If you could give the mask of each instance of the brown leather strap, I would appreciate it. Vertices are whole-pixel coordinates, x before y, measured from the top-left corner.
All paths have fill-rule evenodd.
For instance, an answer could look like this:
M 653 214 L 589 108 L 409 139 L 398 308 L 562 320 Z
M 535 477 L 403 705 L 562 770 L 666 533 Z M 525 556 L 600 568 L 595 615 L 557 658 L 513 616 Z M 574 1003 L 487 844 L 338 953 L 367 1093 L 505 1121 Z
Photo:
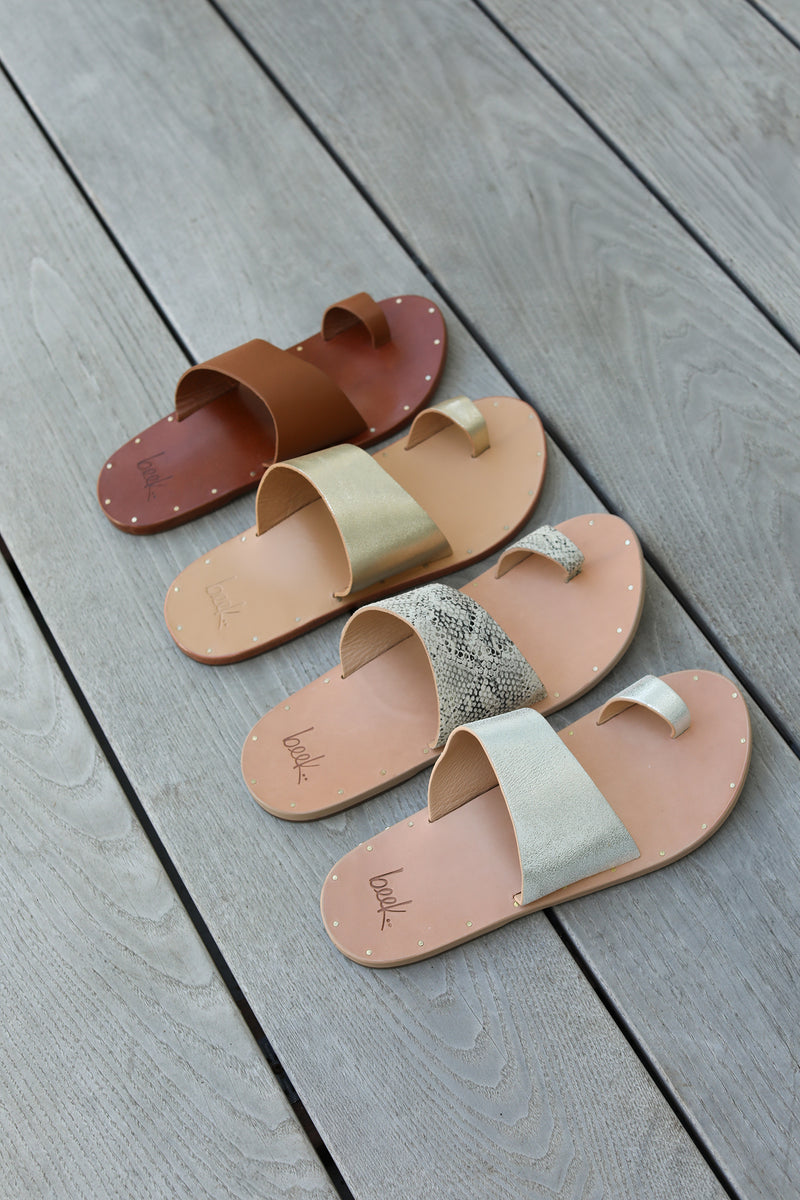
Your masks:
M 341 390 L 323 371 L 261 339 L 255 339 L 186 370 L 178 382 L 175 400 L 178 422 L 182 420 L 211 401 L 240 386 L 254 393 L 268 409 L 275 427 L 275 459 L 279 460 L 354 437 L 366 429 L 365 422 Z
M 388 343 L 391 338 L 388 323 L 382 310 L 369 294 L 361 292 L 328 307 L 323 315 L 322 328 L 322 336 L 325 341 L 331 340 L 339 334 L 358 324 L 363 325 L 369 333 L 372 345 L 376 349 Z

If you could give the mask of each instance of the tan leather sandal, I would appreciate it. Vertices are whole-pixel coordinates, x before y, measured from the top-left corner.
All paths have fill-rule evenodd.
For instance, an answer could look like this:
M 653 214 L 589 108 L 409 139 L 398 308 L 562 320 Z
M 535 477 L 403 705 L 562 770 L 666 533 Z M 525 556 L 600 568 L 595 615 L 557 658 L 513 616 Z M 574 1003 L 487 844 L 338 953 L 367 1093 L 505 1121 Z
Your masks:
M 725 821 L 741 791 L 751 757 L 748 709 L 737 687 L 719 674 L 698 670 L 642 679 L 557 735 L 540 715 L 527 708 L 455 729 L 430 777 L 428 809 L 409 817 L 354 849 L 333 867 L 322 888 L 321 909 L 326 930 L 339 950 L 361 965 L 389 967 L 428 958 L 530 913 L 636 878 L 677 860 L 703 843 Z
M 460 396 L 419 413 L 408 435 L 373 456 L 347 444 L 274 465 L 264 474 L 256 499 L 256 525 L 198 559 L 179 575 L 168 591 L 164 613 L 170 633 L 184 653 L 204 663 L 229 663 L 253 656 L 357 606 L 451 572 L 485 556 L 508 539 L 529 518 L 542 484 L 547 456 L 540 418 L 523 401 L 509 397 L 490 397 L 474 402 Z
M 621 518 L 597 513 L 542 527 L 505 550 L 496 565 L 458 591 L 435 583 L 358 610 L 347 623 L 341 636 L 341 666 L 336 666 L 268 712 L 250 731 L 242 752 L 243 779 L 254 798 L 270 813 L 291 820 L 307 820 L 339 811 L 384 790 L 431 764 L 456 726 L 528 704 L 544 715 L 563 707 L 592 687 L 618 662 L 634 636 L 643 607 L 644 579 L 641 551 L 634 531 Z
M 362 292 L 326 309 L 321 332 L 284 351 L 259 338 L 186 370 L 176 387 L 175 410 L 121 447 L 105 464 L 98 479 L 98 499 L 105 514 L 120 530 L 141 535 L 169 529 L 217 508 L 256 486 L 269 464 L 345 441 L 362 448 L 375 444 L 406 424 L 432 395 L 444 365 L 447 337 L 442 313 L 431 300 L 409 294 L 377 302 Z

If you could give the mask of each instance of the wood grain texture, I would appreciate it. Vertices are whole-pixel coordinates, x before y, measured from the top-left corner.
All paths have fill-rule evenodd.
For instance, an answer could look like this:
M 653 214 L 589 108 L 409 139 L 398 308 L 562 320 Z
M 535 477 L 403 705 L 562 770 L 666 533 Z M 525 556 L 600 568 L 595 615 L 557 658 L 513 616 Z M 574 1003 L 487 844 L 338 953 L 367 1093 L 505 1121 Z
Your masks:
M 797 397 L 800 388 L 798 356 L 632 174 L 478 9 L 459 0 L 398 5 L 382 0 L 324 7 L 300 0 L 289 15 L 281 3 L 227 0 L 226 9 L 322 133 L 460 306 L 613 507 L 636 527 L 654 561 L 719 638 L 727 653 L 795 736 L 800 728 L 800 634 L 785 613 L 794 609 L 800 548 Z M 774 241 L 759 244 L 766 274 L 777 278 L 796 257 Z M 784 74 L 762 87 L 792 94 L 796 76 Z M 754 239 L 764 222 L 753 220 Z M 792 177 L 794 158 L 783 169 Z
M 800 91 L 797 49 L 745 0 L 715 0 L 701 5 L 685 0 L 638 6 L 619 0 L 600 9 L 585 0 L 572 0 L 564 5 L 528 4 L 513 0 L 490 0 L 488 7 L 498 20 L 562 87 L 767 309 L 800 342 L 800 264 L 788 248 L 797 244 L 800 225 L 795 199 L 800 182 L 796 145 L 800 128 Z
M 218 975 L 78 709 L 6 567 L 0 563 L 0 819 L 3 847 L 0 859 L 0 941 L 3 947 L 2 982 L 0 1192 L 5 1196 L 220 1196 L 333 1197 L 335 1192 Z
M 597 1196 L 719 1197 L 715 1179 L 544 917 L 507 936 L 402 974 L 375 975 L 345 962 L 325 939 L 318 915 L 319 884 L 331 862 L 378 823 L 398 818 L 425 795 L 423 779 L 350 813 L 300 829 L 272 820 L 250 800 L 239 777 L 237 752 L 255 717 L 335 659 L 341 620 L 263 658 L 216 671 L 185 659 L 171 644 L 160 615 L 163 596 L 178 567 L 248 522 L 252 501 L 244 500 L 193 525 L 148 539 L 122 536 L 97 511 L 92 482 L 106 445 L 147 421 L 158 381 L 176 376 L 176 351 L 121 263 L 8 90 L 2 90 L 1 146 L 7 166 L 0 187 L 7 268 L 0 279 L 0 304 L 9 387 L 21 403 L 4 407 L 0 460 L 8 486 L 0 502 L 0 527 L 120 760 L 320 1131 L 357 1196 L 440 1197 Z M 300 123 L 279 138 L 283 101 L 261 88 L 256 67 L 214 26 L 212 10 L 200 4 L 180 8 L 195 40 L 206 30 L 211 63 L 169 28 L 139 14 L 138 38 L 120 46 L 95 12 L 70 30 L 69 38 L 90 40 L 89 60 L 115 60 L 103 113 L 123 120 L 113 78 L 149 65 L 150 88 L 169 73 L 169 88 L 228 78 L 255 109 L 260 134 L 288 191 L 303 191 L 310 149 Z M 331 223 L 330 241 L 351 246 L 351 270 L 372 279 L 386 272 L 398 290 L 424 290 L 424 281 L 355 194 L 331 208 L 340 177 L 317 148 L 318 207 Z M 596 507 L 590 491 L 556 453 L 536 519 L 546 520 Z M 450 365 L 461 389 L 480 395 L 504 390 L 504 383 L 453 321 Z M 317 248 L 308 249 L 300 215 L 282 228 L 285 258 L 304 279 L 304 295 L 316 288 Z M 147 158 L 181 150 L 187 179 L 202 150 L 201 140 L 172 138 L 169 103 L 160 112 L 166 142 L 131 142 Z M 228 244 L 219 248 L 218 270 L 235 274 L 230 291 L 245 290 L 242 259 L 224 262 Z M 242 243 L 270 228 L 269 210 L 259 210 Z M 176 274 L 171 309 L 193 289 Z M 235 120 L 221 141 L 237 137 Z M 169 229 L 160 250 L 169 259 Z

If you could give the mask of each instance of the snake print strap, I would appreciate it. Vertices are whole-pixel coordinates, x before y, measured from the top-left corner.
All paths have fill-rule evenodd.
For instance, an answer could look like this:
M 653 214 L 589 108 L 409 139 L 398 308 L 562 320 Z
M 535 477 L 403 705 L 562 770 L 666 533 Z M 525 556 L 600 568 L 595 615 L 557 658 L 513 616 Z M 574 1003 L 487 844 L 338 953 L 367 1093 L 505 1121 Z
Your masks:
M 584 555 L 571 539 L 557 529 L 549 525 L 544 525 L 505 549 L 498 562 L 496 576 L 499 578 L 531 554 L 535 554 L 548 558 L 563 567 L 566 573 L 566 582 L 570 582 L 582 570 Z
M 547 692 L 538 676 L 506 633 L 476 601 L 457 590 L 435 583 L 359 609 L 346 624 L 341 641 L 342 672 L 345 677 L 413 633 L 423 642 L 429 659 L 437 691 L 439 706 L 439 727 L 433 746 L 441 746 L 454 728 L 467 722 L 533 704 L 544 698 Z

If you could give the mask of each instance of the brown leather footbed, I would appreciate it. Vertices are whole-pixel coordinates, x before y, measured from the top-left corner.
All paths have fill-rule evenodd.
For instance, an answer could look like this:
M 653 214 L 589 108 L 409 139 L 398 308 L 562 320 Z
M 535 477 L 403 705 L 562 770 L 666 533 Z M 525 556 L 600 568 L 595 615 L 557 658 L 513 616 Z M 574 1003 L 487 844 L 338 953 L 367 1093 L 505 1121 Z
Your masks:
M 430 750 L 438 730 L 438 709 L 435 686 L 427 655 L 418 638 L 409 637 L 344 679 L 339 664 L 271 710 L 251 729 L 242 752 L 242 775 L 252 795 L 268 812 L 287 819 L 302 820 L 328 815 L 377 794 L 431 764 L 439 752 Z M 495 565 L 461 589 L 479 602 L 508 634 L 547 686 L 547 697 L 534 707 L 543 714 L 555 712 L 588 690 L 612 668 L 630 644 L 640 619 L 644 592 L 643 563 L 638 541 L 630 526 L 617 517 L 599 513 L 569 519 L 556 527 L 579 546 L 585 557 L 582 572 L 566 584 L 564 570 L 544 557 L 530 556 L 497 579 Z
M 403 437 L 375 455 L 376 460 L 428 513 L 449 541 L 453 552 L 421 567 L 414 568 L 338 600 L 332 593 L 348 576 L 345 553 L 331 514 L 322 500 L 310 503 L 261 535 L 253 527 L 196 560 L 177 577 L 166 594 L 165 617 L 171 635 L 183 651 L 199 661 L 217 664 L 233 662 L 258 654 L 359 605 L 447 574 L 491 553 L 526 522 L 538 498 L 544 476 L 546 457 L 544 435 L 539 417 L 523 401 L 509 397 L 489 397 L 475 402 L 487 421 L 491 446 L 482 455 L 472 458 L 464 431 L 452 425 L 406 451 Z
M 120 530 L 143 535 L 166 530 L 217 508 L 258 485 L 263 472 L 274 460 L 275 440 L 273 421 L 263 401 L 245 387 L 237 386 L 180 421 L 171 413 L 123 445 L 102 467 L 98 480 L 98 499 L 105 514 Z M 441 375 L 446 351 L 446 334 L 443 316 L 435 303 L 423 297 L 407 295 L 378 302 L 389 323 L 391 341 L 375 350 L 364 326 L 349 327 L 327 342 L 319 332 L 290 348 L 287 352 L 323 371 L 338 385 L 363 420 L 364 431 L 351 439 L 356 446 L 370 447 L 403 426 L 431 397 Z M 298 419 L 309 424 L 306 451 L 319 447 L 313 413 L 300 413 Z
M 691 728 L 674 740 L 662 719 L 642 707 L 628 708 L 603 725 L 596 725 L 599 708 L 559 734 L 628 829 L 640 852 L 639 859 L 579 881 L 523 907 L 515 907 L 520 888 L 520 864 L 511 821 L 500 789 L 496 787 L 431 823 L 426 808 L 355 848 L 331 869 L 322 888 L 321 909 L 326 931 L 343 954 L 364 965 L 386 967 L 421 960 L 523 916 L 637 877 L 671 863 L 702 844 L 725 821 L 742 789 L 750 758 L 750 726 L 746 706 L 735 684 L 715 673 L 698 670 L 665 675 L 664 680 L 685 699 L 691 714 Z M 377 900 L 377 888 L 384 876 L 391 893 Z

